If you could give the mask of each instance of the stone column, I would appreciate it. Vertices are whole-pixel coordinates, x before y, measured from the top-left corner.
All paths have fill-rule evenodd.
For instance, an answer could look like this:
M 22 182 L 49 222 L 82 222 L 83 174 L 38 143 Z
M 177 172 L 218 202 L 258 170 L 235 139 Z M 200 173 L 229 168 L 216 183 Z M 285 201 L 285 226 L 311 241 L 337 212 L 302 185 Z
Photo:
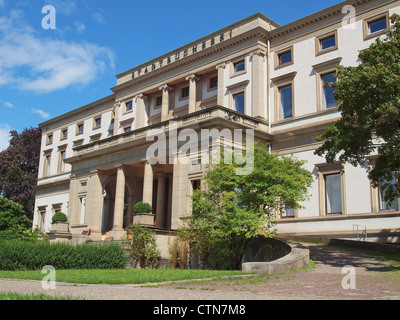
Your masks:
M 137 129 L 142 128 L 146 126 L 146 108 L 145 101 L 147 100 L 147 96 L 143 94 L 140 94 L 136 96 L 136 103 L 137 107 L 136 114 L 136 124 L 135 129 Z
M 71 225 L 75 225 L 80 223 L 80 219 L 79 216 L 80 210 L 78 194 L 78 189 L 79 183 L 75 174 L 74 174 L 70 176 L 69 198 L 68 207 L 68 218 Z
M 152 205 L 153 189 L 153 170 L 152 165 L 146 162 L 145 165 L 144 172 L 143 191 L 142 202 Z
M 133 212 L 134 200 L 134 196 L 128 196 L 127 201 L 127 226 L 128 226 L 133 223 Z
M 92 240 L 100 240 L 101 236 L 101 228 L 103 208 L 103 193 L 102 186 L 98 170 L 93 170 L 88 181 L 88 188 L 86 202 L 86 221 L 88 221 L 88 226 L 92 231 Z
M 117 102 L 119 103 L 115 103 L 113 112 L 114 114 L 114 123 L 113 134 L 114 136 L 118 135 L 119 123 L 119 114 L 121 102 Z
M 266 76 L 264 65 L 266 63 L 264 62 L 266 54 L 263 50 L 259 49 L 251 53 L 250 57 L 252 58 L 252 113 L 251 115 L 255 118 L 260 120 L 264 120 L 267 118 L 266 113 L 266 89 L 267 85 L 265 80 Z
M 162 92 L 162 97 L 161 116 L 161 121 L 165 121 L 168 120 L 169 108 L 169 92 L 171 89 L 172 88 L 165 84 L 159 88 Z
M 225 85 L 224 74 L 226 66 L 226 64 L 225 62 L 216 66 L 216 68 L 218 71 L 218 81 L 217 100 L 217 105 L 221 106 L 225 106 L 225 97 L 224 99 L 225 93 Z
M 114 211 L 114 220 L 113 224 L 112 233 L 117 232 L 117 233 L 123 231 L 123 215 L 124 211 L 125 189 L 125 175 L 123 166 L 122 165 L 117 168 L 117 176 L 115 196 Z
M 157 194 L 157 199 L 156 216 L 157 226 L 161 228 L 165 228 L 165 176 L 161 175 L 158 177 Z
M 188 113 L 192 113 L 192 112 L 196 111 L 196 81 L 200 80 L 199 79 L 195 74 L 193 74 L 185 78 L 187 79 L 185 80 L 189 81 L 189 100 Z
M 171 212 L 171 229 L 176 229 L 182 226 L 182 221 L 180 218 L 186 217 L 188 215 L 187 206 L 189 199 L 187 196 L 189 187 L 188 185 L 189 181 L 188 176 L 188 165 L 182 163 L 178 159 L 178 161 L 173 167 L 172 197 Z

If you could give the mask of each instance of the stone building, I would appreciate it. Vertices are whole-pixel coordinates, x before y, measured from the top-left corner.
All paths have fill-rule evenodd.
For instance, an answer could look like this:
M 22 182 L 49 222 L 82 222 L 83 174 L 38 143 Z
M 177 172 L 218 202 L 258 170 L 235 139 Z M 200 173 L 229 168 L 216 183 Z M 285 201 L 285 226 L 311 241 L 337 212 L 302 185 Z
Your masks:
M 373 164 L 373 159 L 363 167 L 354 167 L 346 163 L 326 164 L 325 159 L 315 155 L 314 151 L 319 145 L 315 138 L 341 116 L 331 90 L 323 87 L 324 83 L 335 81 L 334 72 L 337 65 L 357 65 L 359 51 L 369 47 L 389 26 L 389 16 L 395 13 L 400 14 L 400 2 L 392 0 L 355 0 L 344 2 L 283 26 L 258 13 L 117 75 L 117 81 L 111 95 L 40 124 L 43 133 L 33 226 L 50 232 L 52 215 L 59 210 L 68 214 L 71 234 L 78 236 L 90 233 L 88 237 L 94 240 L 104 239 L 105 235 L 117 238 L 124 234 L 124 227 L 134 220 L 133 207 L 139 200 L 153 205 L 154 218 L 149 221 L 160 235 L 176 230 L 191 213 L 190 193 L 199 186 L 206 165 L 201 161 L 201 152 L 190 157 L 188 164 L 171 160 L 185 141 L 176 138 L 187 129 L 199 130 L 227 129 L 253 130 L 255 139 L 270 143 L 271 152 L 287 155 L 293 154 L 298 159 L 307 160 L 306 167 L 314 176 L 309 199 L 302 210 L 288 210 L 277 215 L 277 230 L 282 234 L 351 236 L 356 225 L 367 229 L 368 236 L 385 233 L 387 242 L 393 240 L 399 233 L 400 215 L 398 202 L 389 207 L 382 199 L 381 191 L 372 187 L 367 176 L 368 166 Z M 155 141 L 148 137 L 158 133 L 165 133 L 165 155 L 157 154 L 163 161 L 150 162 L 146 154 Z M 166 239 L 162 243 L 165 252 Z

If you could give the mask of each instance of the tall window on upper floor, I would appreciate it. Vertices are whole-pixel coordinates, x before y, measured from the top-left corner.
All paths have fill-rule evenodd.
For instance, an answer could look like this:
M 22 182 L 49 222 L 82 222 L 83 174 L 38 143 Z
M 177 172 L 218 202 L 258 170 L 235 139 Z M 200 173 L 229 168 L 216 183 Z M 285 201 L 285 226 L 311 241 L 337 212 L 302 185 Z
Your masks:
M 64 173 L 65 171 L 65 165 L 66 151 L 67 150 L 63 149 L 61 151 L 60 149 L 59 160 L 59 173 Z
M 389 24 L 389 15 L 387 12 L 373 17 L 364 20 L 363 26 L 364 32 L 364 40 L 366 40 L 383 34 L 388 30 Z
M 338 107 L 337 106 L 334 94 L 335 89 L 331 87 L 327 87 L 327 84 L 331 83 L 335 83 L 336 81 L 335 72 L 331 72 L 326 74 L 321 75 L 321 80 L 323 96 L 323 109 L 325 110 Z
M 46 153 L 45 156 L 44 161 L 45 159 L 44 164 L 43 176 L 46 177 L 50 175 L 51 161 L 51 153 Z
M 241 113 L 244 114 L 245 112 L 245 93 L 243 92 L 239 92 L 241 93 L 234 94 L 233 97 L 235 109 L 236 111 Z
M 337 68 L 343 58 L 337 58 L 312 66 L 316 73 L 317 87 L 317 111 L 321 111 L 333 109 L 337 108 L 338 106 L 335 100 L 335 96 L 334 95 L 335 89 L 331 87 L 327 87 L 327 83 L 335 83 L 337 79 L 335 75 Z
M 294 79 L 297 73 L 295 72 L 289 74 L 271 79 L 275 87 L 275 121 L 280 121 L 289 119 L 294 118 L 295 114 L 294 107 Z
M 279 88 L 279 112 L 280 118 L 278 119 L 282 120 L 289 119 L 293 117 L 293 84 L 288 84 L 290 85 L 286 85 Z

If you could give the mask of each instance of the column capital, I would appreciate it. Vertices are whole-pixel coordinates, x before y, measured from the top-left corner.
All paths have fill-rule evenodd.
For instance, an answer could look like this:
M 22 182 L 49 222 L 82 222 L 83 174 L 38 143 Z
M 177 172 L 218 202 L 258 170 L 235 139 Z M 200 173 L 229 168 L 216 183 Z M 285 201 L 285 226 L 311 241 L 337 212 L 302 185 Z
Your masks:
M 221 68 L 224 69 L 225 69 L 226 65 L 226 62 L 223 62 L 221 63 L 217 65 L 216 64 L 216 68 L 217 70 Z
M 266 55 L 266 51 L 262 49 L 258 49 L 250 53 L 250 57 L 252 57 L 256 55 L 257 55 L 261 57 L 267 56 Z
M 164 91 L 168 91 L 172 90 L 172 87 L 167 85 L 168 84 L 165 84 L 161 86 L 160 85 L 159 90 Z
M 125 165 L 124 164 L 120 164 L 116 166 L 117 171 L 121 170 L 124 171 L 125 171 Z
M 196 74 L 192 74 L 186 77 L 187 82 L 188 81 L 190 80 L 191 81 L 198 81 L 200 79 Z
M 145 100 L 149 97 L 147 95 L 143 93 L 139 93 L 139 94 L 135 96 L 135 99 L 141 99 Z

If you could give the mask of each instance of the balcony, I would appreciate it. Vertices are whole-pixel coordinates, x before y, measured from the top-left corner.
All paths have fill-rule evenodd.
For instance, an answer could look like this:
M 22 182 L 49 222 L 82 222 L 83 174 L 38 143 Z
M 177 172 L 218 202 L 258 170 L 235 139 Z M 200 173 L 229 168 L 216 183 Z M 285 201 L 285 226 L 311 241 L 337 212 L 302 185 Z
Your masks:
M 245 115 L 225 107 L 219 106 L 214 106 L 188 114 L 177 117 L 173 117 L 166 121 L 157 123 L 125 133 L 81 145 L 78 145 L 73 148 L 74 153 L 73 157 L 65 160 L 70 164 L 77 160 L 81 160 L 87 157 L 95 157 L 111 152 L 117 152 L 136 145 L 149 144 L 146 140 L 146 136 L 151 133 L 161 130 L 168 134 L 168 131 L 172 128 L 179 130 L 186 128 L 199 129 L 206 128 L 213 129 L 211 128 L 247 129 L 254 129 L 254 135 L 256 139 L 261 139 L 269 142 L 272 138 L 268 132 L 268 122 L 257 120 L 252 117 Z

